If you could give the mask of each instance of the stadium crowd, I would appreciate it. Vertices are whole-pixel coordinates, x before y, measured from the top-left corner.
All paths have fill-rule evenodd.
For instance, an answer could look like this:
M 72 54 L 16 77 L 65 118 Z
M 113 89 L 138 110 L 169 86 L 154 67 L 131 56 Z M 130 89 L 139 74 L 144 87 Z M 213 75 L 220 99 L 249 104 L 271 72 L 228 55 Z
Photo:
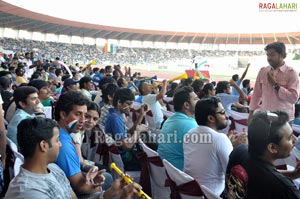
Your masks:
M 118 46 L 115 53 L 105 53 L 102 48 L 100 48 L 95 45 L 84 45 L 37 41 L 21 39 L 0 38 L 0 44 L 4 49 L 13 51 L 15 53 L 35 52 L 36 59 L 41 58 L 52 60 L 59 56 L 65 62 L 69 64 L 74 64 L 78 62 L 83 63 L 87 63 L 94 59 L 99 64 L 108 63 L 131 64 L 135 65 L 138 64 L 154 64 L 174 62 L 182 60 L 190 60 L 195 55 L 205 57 L 213 57 L 236 56 L 236 55 L 243 56 L 250 56 L 263 55 L 264 51 L 229 51 L 215 50 L 171 49 L 140 48 L 131 48 Z
M 154 49 L 146 49 L 118 47 L 116 54 L 106 53 L 94 46 L 55 43 L 23 40 L 1 39 L 0 45 L 17 53 L 5 56 L 1 63 L 0 78 L 1 95 L 0 100 L 0 134 L 0 191 L 5 198 L 113 198 L 117 196 L 123 199 L 138 197 L 147 198 L 147 194 L 154 198 L 183 198 L 188 195 L 208 197 L 207 188 L 217 197 L 228 198 L 300 198 L 300 192 L 298 188 L 300 175 L 298 155 L 300 143 L 294 135 L 292 128 L 297 110 L 300 88 L 298 74 L 284 62 L 286 55 L 285 45 L 279 41 L 269 44 L 264 48 L 270 65 L 262 68 L 258 75 L 254 88 L 250 88 L 250 80 L 246 78 L 250 63 L 242 74 L 232 74 L 231 80 L 215 82 L 195 76 L 180 76 L 168 81 L 156 82 L 154 78 L 144 76 L 121 63 L 158 63 L 178 59 L 189 59 L 191 54 L 197 53 L 206 56 L 230 56 L 240 52 L 231 51 L 227 52 Z M 137 172 L 137 181 L 132 184 L 128 176 L 119 176 L 111 166 L 113 161 L 122 172 Z M 92 62 L 81 68 L 77 63 L 79 59 L 86 63 L 94 59 L 97 63 L 110 62 L 103 68 L 91 67 Z M 283 159 L 283 164 L 293 166 L 293 170 L 279 171 L 278 159 Z M 158 179 L 164 181 L 160 186 L 155 183 Z M 246 57 L 254 54 L 243 52 Z M 150 164 L 155 164 L 155 173 L 152 168 Z M 161 167 L 166 168 L 158 175 Z M 183 192 L 183 185 L 189 186 Z M 179 184 L 178 176 L 183 182 Z

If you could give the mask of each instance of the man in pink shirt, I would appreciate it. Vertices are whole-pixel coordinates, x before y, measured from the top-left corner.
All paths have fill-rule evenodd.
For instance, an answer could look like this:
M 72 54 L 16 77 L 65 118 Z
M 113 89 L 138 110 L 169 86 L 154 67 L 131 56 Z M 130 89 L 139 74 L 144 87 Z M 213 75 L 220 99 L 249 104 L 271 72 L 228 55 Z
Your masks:
M 294 119 L 295 104 L 299 97 L 299 77 L 297 72 L 291 67 L 286 65 L 284 60 L 286 57 L 286 48 L 284 43 L 280 42 L 274 42 L 266 46 L 264 50 L 266 50 L 267 60 L 270 65 L 266 67 L 262 67 L 258 74 L 255 84 L 254 88 L 254 92 L 252 98 L 249 109 L 250 111 L 248 121 L 252 119 L 253 112 L 257 110 L 272 111 L 284 111 L 288 113 L 290 122 Z

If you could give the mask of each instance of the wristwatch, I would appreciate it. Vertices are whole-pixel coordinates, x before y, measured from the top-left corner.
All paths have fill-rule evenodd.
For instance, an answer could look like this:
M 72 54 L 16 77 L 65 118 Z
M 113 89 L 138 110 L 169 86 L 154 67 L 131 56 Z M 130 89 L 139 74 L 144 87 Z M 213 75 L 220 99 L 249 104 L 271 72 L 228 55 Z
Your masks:
M 271 85 L 273 86 L 272 87 L 277 90 L 279 90 L 280 86 L 279 84 L 275 83 Z

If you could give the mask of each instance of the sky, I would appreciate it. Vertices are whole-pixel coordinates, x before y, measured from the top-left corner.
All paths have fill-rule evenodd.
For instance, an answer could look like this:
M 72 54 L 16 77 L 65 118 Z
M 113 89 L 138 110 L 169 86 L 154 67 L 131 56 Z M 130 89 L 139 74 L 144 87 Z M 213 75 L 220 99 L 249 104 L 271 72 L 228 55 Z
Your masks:
M 292 0 L 288 3 L 297 3 L 297 8 L 294 12 L 286 11 L 281 12 L 272 10 L 267 12 L 259 10 L 259 3 L 284 3 L 288 1 L 284 0 L 273 0 L 269 1 L 255 0 L 163 0 L 93 0 L 76 0 L 72 1 L 66 0 L 4 0 L 7 2 L 32 11 L 60 18 L 77 21 L 95 24 L 119 27 L 153 30 L 159 30 L 185 32 L 233 33 L 253 33 L 300 32 L 300 23 L 297 23 L 300 18 L 300 0 Z

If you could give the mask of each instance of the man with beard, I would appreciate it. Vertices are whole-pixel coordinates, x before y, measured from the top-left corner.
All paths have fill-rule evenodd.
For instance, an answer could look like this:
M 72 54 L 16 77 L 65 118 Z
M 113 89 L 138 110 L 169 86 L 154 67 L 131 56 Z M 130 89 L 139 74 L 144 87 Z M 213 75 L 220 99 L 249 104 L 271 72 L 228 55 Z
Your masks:
M 252 98 L 249 109 L 250 111 L 248 120 L 250 121 L 255 110 L 259 110 L 268 111 L 284 111 L 288 113 L 290 122 L 294 119 L 294 112 L 295 110 L 294 105 L 299 97 L 299 82 L 298 73 L 291 67 L 286 65 L 284 60 L 286 57 L 286 49 L 284 43 L 280 42 L 273 42 L 275 43 L 268 44 L 265 48 L 267 59 L 269 66 L 261 68 L 257 76 L 255 84 Z
M 162 159 L 166 159 L 167 160 L 178 169 L 183 170 L 184 159 L 183 154 L 183 136 L 191 129 L 197 127 L 197 124 L 194 118 L 195 116 L 195 105 L 199 99 L 197 95 L 194 91 L 192 87 L 186 86 L 180 88 L 175 92 L 173 100 L 174 104 L 175 114 L 169 117 L 163 125 L 161 131 L 161 138 L 165 138 L 159 141 L 158 152 Z
M 217 131 L 224 129 L 227 125 L 227 117 L 225 113 L 225 110 L 219 98 L 215 97 L 209 97 L 198 101 L 195 108 L 195 117 L 196 121 L 199 126 L 190 130 L 184 137 L 183 143 L 184 159 L 184 172 L 194 177 L 202 185 L 204 185 L 218 195 L 220 195 L 224 189 L 225 185 L 225 173 L 229 158 L 229 155 L 233 149 L 233 145 L 246 142 L 246 135 L 242 134 L 234 141 L 237 142 L 232 144 L 230 139 L 224 134 Z
M 248 138 L 249 142 L 248 151 L 249 157 L 243 165 L 247 172 L 248 176 L 248 180 L 246 198 L 266 199 L 269 198 L 280 198 L 284 199 L 291 198 L 300 198 L 300 192 L 292 181 L 292 180 L 300 177 L 299 163 L 294 171 L 279 172 L 275 167 L 275 161 L 278 159 L 283 159 L 291 155 L 292 150 L 296 140 L 295 136 L 293 135 L 293 131 L 288 122 L 289 118 L 288 114 L 284 112 L 259 112 L 254 115 L 252 120 L 249 125 Z

